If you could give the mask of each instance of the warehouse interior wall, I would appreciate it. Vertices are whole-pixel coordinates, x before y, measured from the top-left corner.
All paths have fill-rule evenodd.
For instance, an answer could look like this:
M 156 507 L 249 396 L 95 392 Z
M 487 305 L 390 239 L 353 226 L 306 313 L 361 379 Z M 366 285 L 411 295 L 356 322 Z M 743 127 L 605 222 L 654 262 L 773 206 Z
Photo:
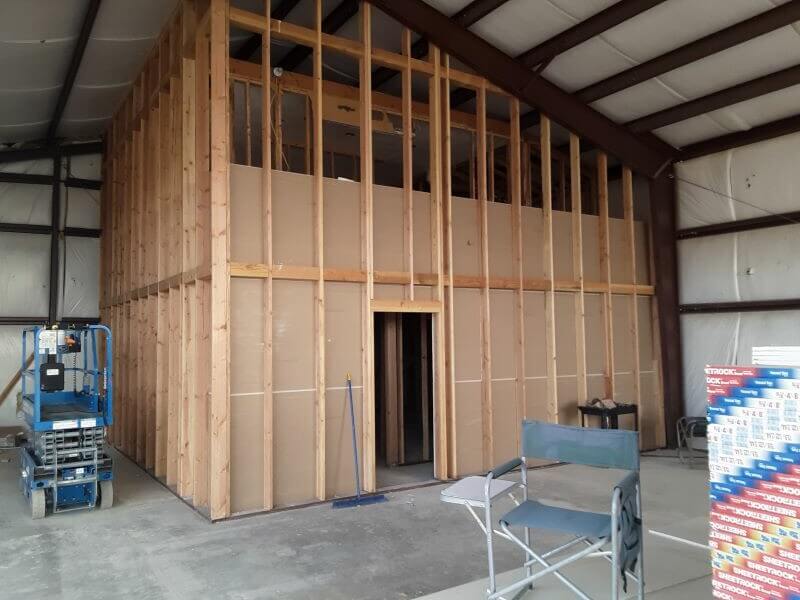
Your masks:
M 800 210 L 800 173 L 795 165 L 800 148 L 800 134 L 794 134 L 677 164 L 678 229 L 752 218 Z M 800 263 L 795 259 L 800 246 L 800 223 L 788 222 L 783 226 L 678 241 L 680 304 L 788 299 L 800 297 Z M 684 362 L 683 369 L 686 415 L 704 416 L 706 401 L 703 366 L 712 363 L 735 365 L 750 364 L 753 346 L 800 346 L 800 311 L 783 311 L 685 315 L 681 317 Z
M 96 238 L 63 235 L 64 227 L 95 229 L 100 228 L 100 191 L 69 186 L 63 183 L 69 179 L 101 181 L 101 156 L 96 154 L 69 156 L 62 158 L 59 238 L 58 319 L 81 318 L 99 318 L 99 266 L 100 240 Z M 0 317 L 30 317 L 35 321 L 48 315 L 50 267 L 50 234 L 0 231 Z M 0 183 L 0 223 L 14 225 L 51 225 L 52 186 L 27 183 Z M 21 358 L 21 332 L 27 326 L 0 324 L 0 389 L 4 388 L 19 369 Z M 0 164 L 1 172 L 37 175 L 52 175 L 54 161 L 50 158 Z M 19 425 L 16 415 L 16 396 L 19 389 L 18 383 L 0 407 L 0 427 L 11 427 Z

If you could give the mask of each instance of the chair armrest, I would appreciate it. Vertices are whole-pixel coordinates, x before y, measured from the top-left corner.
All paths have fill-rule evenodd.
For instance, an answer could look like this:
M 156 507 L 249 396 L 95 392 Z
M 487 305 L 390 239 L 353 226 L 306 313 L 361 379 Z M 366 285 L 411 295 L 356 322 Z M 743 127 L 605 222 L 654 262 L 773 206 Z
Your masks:
M 487 473 L 487 477 L 491 475 L 491 478 L 497 478 L 522 465 L 522 460 L 519 458 L 514 458 L 500 465 L 495 467 Z

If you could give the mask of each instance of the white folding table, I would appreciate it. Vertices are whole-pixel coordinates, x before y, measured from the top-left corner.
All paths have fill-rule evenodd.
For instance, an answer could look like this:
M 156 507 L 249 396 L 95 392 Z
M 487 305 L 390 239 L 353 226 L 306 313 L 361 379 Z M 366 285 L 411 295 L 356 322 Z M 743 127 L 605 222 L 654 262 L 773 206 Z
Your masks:
M 486 478 L 481 476 L 469 476 L 442 490 L 441 495 L 441 501 L 465 506 L 485 534 L 487 533 L 485 523 L 475 512 L 475 508 L 486 509 L 485 488 Z M 520 504 L 511 492 L 519 483 L 500 479 L 491 479 L 489 499 L 490 503 L 501 496 L 508 495 L 516 505 Z M 506 537 L 502 532 L 494 531 L 502 537 Z

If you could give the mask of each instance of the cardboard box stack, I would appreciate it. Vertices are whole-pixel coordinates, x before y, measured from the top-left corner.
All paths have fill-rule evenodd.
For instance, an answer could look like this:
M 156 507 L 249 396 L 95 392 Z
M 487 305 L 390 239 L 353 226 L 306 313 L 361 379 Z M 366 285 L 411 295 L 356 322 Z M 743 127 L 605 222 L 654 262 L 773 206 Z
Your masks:
M 708 401 L 708 428 L 710 487 L 710 543 L 712 558 L 714 597 L 732 600 L 800 600 L 800 421 L 798 417 L 800 402 L 800 368 L 775 367 L 707 366 L 705 370 Z

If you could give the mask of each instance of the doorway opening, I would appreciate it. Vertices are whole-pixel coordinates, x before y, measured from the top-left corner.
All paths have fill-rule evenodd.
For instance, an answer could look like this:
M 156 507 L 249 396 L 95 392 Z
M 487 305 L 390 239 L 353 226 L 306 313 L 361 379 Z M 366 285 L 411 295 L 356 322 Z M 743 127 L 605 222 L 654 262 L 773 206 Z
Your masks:
M 374 312 L 376 430 L 375 440 L 377 489 L 384 489 L 434 480 L 434 457 L 432 315 L 427 313 L 412 313 Z

